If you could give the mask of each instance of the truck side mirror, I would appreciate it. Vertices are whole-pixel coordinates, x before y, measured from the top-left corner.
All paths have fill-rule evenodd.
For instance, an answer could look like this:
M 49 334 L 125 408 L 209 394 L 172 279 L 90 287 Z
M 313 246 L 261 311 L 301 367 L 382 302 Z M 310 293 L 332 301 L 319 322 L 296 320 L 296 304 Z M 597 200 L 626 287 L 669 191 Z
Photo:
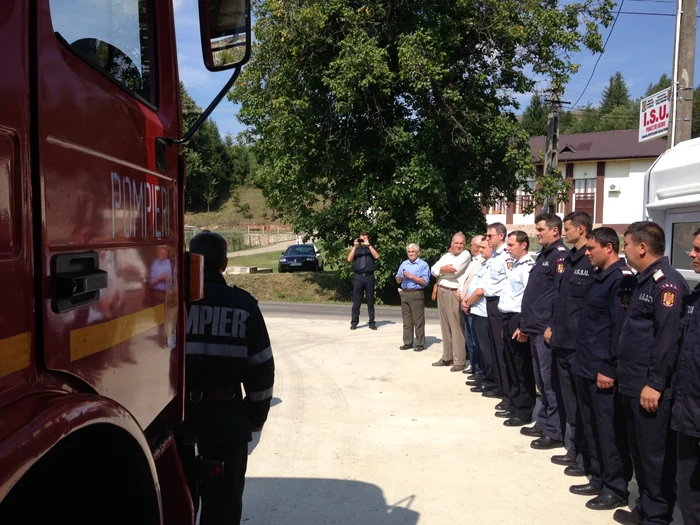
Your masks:
M 199 4 L 200 18 L 200 29 L 204 62 L 209 71 L 221 71 L 241 66 L 247 62 L 250 56 L 251 46 L 251 12 L 250 0 L 200 0 Z

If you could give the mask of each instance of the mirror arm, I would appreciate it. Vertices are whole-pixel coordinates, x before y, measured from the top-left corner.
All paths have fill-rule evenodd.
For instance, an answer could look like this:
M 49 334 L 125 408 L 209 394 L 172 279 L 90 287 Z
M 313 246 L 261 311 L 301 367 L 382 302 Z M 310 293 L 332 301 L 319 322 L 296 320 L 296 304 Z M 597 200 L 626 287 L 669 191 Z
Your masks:
M 181 145 L 189 142 L 194 135 L 211 114 L 225 96 L 230 90 L 237 79 L 241 71 L 241 66 L 235 67 L 235 69 L 231 77 L 214 99 L 200 116 L 190 129 L 185 134 L 181 139 L 165 138 L 161 139 L 169 146 L 177 144 Z

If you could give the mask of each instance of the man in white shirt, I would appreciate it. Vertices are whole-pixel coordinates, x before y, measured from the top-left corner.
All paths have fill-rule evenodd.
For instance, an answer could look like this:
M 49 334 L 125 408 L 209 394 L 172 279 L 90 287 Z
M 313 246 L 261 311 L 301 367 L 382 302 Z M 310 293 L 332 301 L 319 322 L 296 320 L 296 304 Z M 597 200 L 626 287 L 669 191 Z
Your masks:
M 432 274 L 438 278 L 438 305 L 442 335 L 443 357 L 432 365 L 437 367 L 453 365 L 450 370 L 455 373 L 461 371 L 465 368 L 466 360 L 464 326 L 458 293 L 460 285 L 459 279 L 465 271 L 471 259 L 470 252 L 465 250 L 466 244 L 466 237 L 463 233 L 459 232 L 453 235 L 449 252 L 443 255 L 437 263 L 431 269 Z
M 480 366 L 480 350 L 478 345 L 478 341 L 474 332 L 473 319 L 469 313 L 463 311 L 467 357 L 470 362 L 470 366 L 464 369 L 463 373 L 474 374 L 468 379 L 475 379 L 477 373 Z M 483 259 L 480 254 L 482 241 L 486 239 L 484 235 L 476 235 L 471 240 L 470 250 L 472 259 L 464 273 L 460 279 L 460 300 L 462 301 L 468 297 L 468 290 L 470 285 L 474 279 Z
M 507 240 L 507 251 L 510 256 L 506 261 L 508 276 L 504 290 L 497 305 L 503 317 L 503 336 L 505 347 L 505 361 L 508 375 L 511 379 L 510 388 L 505 393 L 504 403 L 508 403 L 503 411 L 497 412 L 495 416 L 505 418 L 504 425 L 510 427 L 519 427 L 531 422 L 536 401 L 535 392 L 535 380 L 528 336 L 520 333 L 519 327 L 523 294 L 528 282 L 529 276 L 535 261 L 529 256 L 529 237 L 524 231 L 514 231 L 509 234 Z

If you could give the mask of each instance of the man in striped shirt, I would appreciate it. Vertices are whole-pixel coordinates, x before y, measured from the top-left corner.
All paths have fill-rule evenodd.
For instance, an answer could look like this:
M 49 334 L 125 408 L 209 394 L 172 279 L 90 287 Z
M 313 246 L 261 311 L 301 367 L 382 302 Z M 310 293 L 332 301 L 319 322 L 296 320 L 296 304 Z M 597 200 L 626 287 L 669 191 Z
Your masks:
M 223 473 L 218 477 L 201 484 L 202 511 L 200 525 L 217 523 L 240 523 L 242 510 L 242 498 L 248 454 L 247 444 L 252 438 L 252 433 L 261 430 L 267 418 L 272 397 L 274 378 L 274 362 L 266 325 L 255 298 L 243 290 L 228 286 L 222 274 L 227 264 L 227 242 L 218 233 L 206 232 L 195 236 L 190 243 L 190 252 L 204 255 L 204 299 L 187 304 L 186 367 L 186 401 L 184 434 L 197 441 L 199 452 L 204 460 L 223 461 Z M 244 398 L 241 385 L 246 389 Z M 194 501 L 196 511 L 199 502 Z

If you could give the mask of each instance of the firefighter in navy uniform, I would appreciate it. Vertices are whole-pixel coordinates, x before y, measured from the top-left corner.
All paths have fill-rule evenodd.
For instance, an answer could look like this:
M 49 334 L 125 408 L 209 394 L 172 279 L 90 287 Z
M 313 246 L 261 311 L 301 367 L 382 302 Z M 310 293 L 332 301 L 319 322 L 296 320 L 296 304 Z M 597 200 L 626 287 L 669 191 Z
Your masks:
M 601 227 L 592 231 L 587 242 L 586 253 L 592 266 L 596 267 L 593 281 L 585 296 L 580 317 L 580 329 L 577 336 L 575 357 L 572 369 L 575 375 L 581 423 L 587 446 L 587 471 L 591 480 L 585 484 L 571 486 L 569 491 L 575 494 L 595 497 L 586 503 L 587 507 L 594 510 L 610 510 L 627 504 L 629 495 L 628 485 L 632 472 L 632 467 L 624 418 L 620 416 L 620 399 L 615 385 L 617 362 L 617 343 L 636 282 L 636 277 L 619 257 L 619 240 L 617 232 L 611 228 Z
M 700 284 L 684 301 L 684 316 L 682 320 L 682 340 L 674 385 L 674 398 L 671 427 L 677 432 L 677 475 L 679 505 L 685 525 L 700 525 Z M 690 252 L 690 256 L 695 273 L 700 274 L 700 228 L 693 235 L 693 245 Z
M 538 438 L 531 442 L 531 448 L 545 450 L 563 447 L 566 422 L 563 407 L 558 406 L 557 400 L 559 387 L 558 375 L 551 348 L 544 338 L 545 331 L 552 326 L 559 282 L 564 271 L 566 258 L 569 252 L 561 240 L 562 220 L 555 214 L 540 214 L 535 219 L 538 241 L 542 247 L 529 278 L 522 300 L 522 311 L 520 323 L 520 332 L 528 336 L 531 344 L 533 367 L 537 385 L 542 395 L 542 406 L 539 412 L 534 426 L 521 428 L 521 434 Z
M 671 522 L 676 496 L 675 484 L 676 470 L 675 437 L 670 427 L 672 392 L 670 384 L 678 353 L 684 297 L 689 292 L 687 283 L 663 255 L 665 251 L 665 237 L 663 229 L 653 222 L 638 222 L 630 225 L 625 234 L 625 253 L 628 265 L 639 272 L 638 283 L 632 295 L 618 343 L 619 357 L 617 368 L 618 387 L 621 394 L 623 412 L 627 421 L 632 458 L 640 495 L 632 512 L 617 510 L 613 516 L 620 523 L 667 524 Z
M 568 243 L 574 244 L 564 263 L 564 271 L 560 283 L 552 329 L 545 332 L 545 340 L 551 344 L 556 362 L 560 386 L 558 402 L 563 406 L 567 421 L 571 428 L 571 445 L 566 454 L 552 456 L 551 461 L 556 464 L 566 466 L 565 474 L 572 476 L 585 476 L 588 463 L 588 455 L 578 403 L 578 396 L 575 377 L 572 370 L 575 357 L 576 340 L 579 327 L 579 317 L 583 304 L 585 295 L 593 280 L 593 268 L 589 259 L 585 254 L 587 241 L 592 227 L 592 220 L 586 212 L 575 211 L 564 217 L 564 235 Z
M 243 488 L 248 456 L 248 443 L 252 438 L 252 432 L 261 431 L 269 412 L 274 380 L 274 363 L 267 329 L 256 300 L 248 293 L 236 287 L 227 286 L 222 273 L 227 263 L 227 242 L 218 233 L 206 232 L 195 236 L 190 243 L 190 252 L 204 255 L 204 299 L 187 304 L 186 387 L 187 394 L 183 430 L 184 439 L 196 440 L 202 461 L 223 461 L 222 475 L 203 478 L 199 487 L 202 502 L 201 525 L 237 524 L 241 521 Z M 197 473 L 186 472 L 190 481 Z M 242 396 L 241 383 L 245 386 L 246 397 Z M 194 501 L 196 511 L 199 501 Z

